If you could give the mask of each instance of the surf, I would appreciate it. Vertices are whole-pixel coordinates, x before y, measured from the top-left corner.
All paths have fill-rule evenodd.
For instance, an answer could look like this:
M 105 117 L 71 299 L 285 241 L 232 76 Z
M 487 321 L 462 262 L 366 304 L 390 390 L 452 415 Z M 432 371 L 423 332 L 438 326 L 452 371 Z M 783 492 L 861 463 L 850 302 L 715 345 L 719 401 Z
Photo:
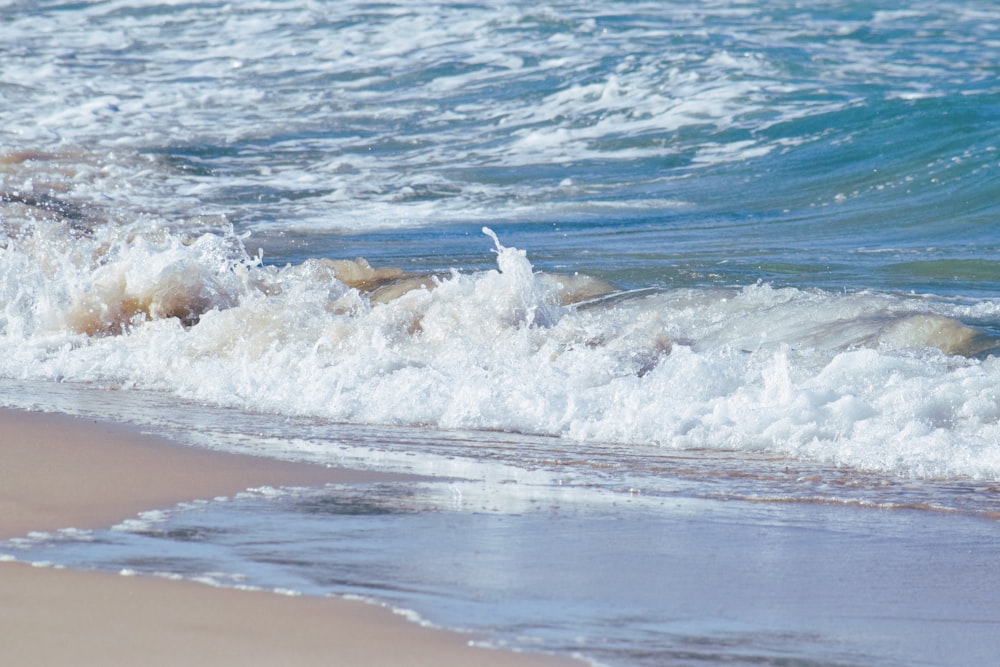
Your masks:
M 996 476 L 1000 471 L 993 445 L 999 413 L 989 398 L 999 375 L 996 333 L 975 323 L 997 319 L 998 307 L 879 292 L 842 293 L 758 284 L 743 287 L 622 290 L 591 276 L 536 271 L 526 251 L 506 246 L 490 228 L 482 231 L 492 247 L 495 269 L 426 274 L 369 265 L 368 261 L 319 258 L 277 267 L 246 251 L 247 237 L 232 233 L 190 237 L 107 225 L 82 238 L 58 238 L 48 220 L 2 247 L 3 374 L 10 376 L 153 389 L 218 405 L 361 424 L 428 425 L 438 428 L 508 431 L 586 441 L 645 444 L 675 450 L 708 448 L 759 451 L 909 474 Z

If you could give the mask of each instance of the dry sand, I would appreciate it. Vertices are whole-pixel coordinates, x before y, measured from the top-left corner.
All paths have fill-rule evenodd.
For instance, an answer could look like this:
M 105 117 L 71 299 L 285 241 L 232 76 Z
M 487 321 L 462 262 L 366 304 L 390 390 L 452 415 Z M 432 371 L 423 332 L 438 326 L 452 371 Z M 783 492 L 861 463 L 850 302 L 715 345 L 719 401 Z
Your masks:
M 422 628 L 383 608 L 342 599 L 293 597 L 267 593 L 214 588 L 196 583 L 40 568 L 20 563 L 0 563 L 0 665 L 58 667 L 183 665 L 189 667 L 210 667 L 271 665 L 404 666 L 511 666 L 580 665 L 570 660 L 470 647 L 466 635 Z M 396 477 L 212 452 L 178 445 L 124 427 L 62 416 L 0 410 L 0 539 L 38 530 L 105 527 L 147 509 L 168 507 L 178 502 L 233 494 L 256 486 L 313 485 Z

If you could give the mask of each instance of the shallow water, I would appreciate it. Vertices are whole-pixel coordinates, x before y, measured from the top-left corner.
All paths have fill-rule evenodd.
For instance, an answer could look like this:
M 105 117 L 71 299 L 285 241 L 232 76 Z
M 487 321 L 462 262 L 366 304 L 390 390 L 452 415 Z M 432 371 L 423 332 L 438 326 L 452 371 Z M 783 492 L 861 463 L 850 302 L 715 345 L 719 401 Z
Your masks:
M 350 543 L 372 572 L 339 576 L 342 588 L 417 609 L 448 626 L 474 613 L 467 586 L 386 576 L 379 554 L 406 551 L 407 544 L 368 540 L 378 521 L 421 526 L 443 540 L 453 528 L 510 534 L 522 541 L 565 531 L 572 541 L 613 527 L 638 561 L 676 530 L 692 533 L 682 563 L 725 548 L 729 523 L 776 531 L 786 548 L 763 575 L 788 570 L 803 591 L 810 550 L 839 552 L 863 534 L 859 584 L 925 592 L 924 600 L 950 608 L 930 569 L 907 569 L 901 561 L 955 563 L 976 577 L 990 546 L 1000 472 L 1000 236 L 997 232 L 1000 11 L 987 1 L 910 2 L 888 9 L 869 2 L 580 3 L 568 0 L 548 4 L 300 3 L 8 3 L 0 9 L 0 390 L 4 405 L 86 414 L 170 429 L 199 446 L 448 478 L 378 501 L 391 512 L 357 518 L 367 537 Z M 841 664 L 976 664 L 995 645 L 982 633 L 997 617 L 988 601 L 958 619 L 961 633 L 898 613 L 885 597 L 870 614 L 824 587 L 849 621 L 819 620 L 828 604 L 750 591 L 730 615 L 700 610 L 690 625 L 660 614 L 638 584 L 623 586 L 621 609 L 635 608 L 624 630 L 564 588 L 535 610 L 523 599 L 494 604 L 480 625 L 497 641 L 565 647 L 574 625 L 588 619 L 587 654 L 615 664 L 725 660 Z M 170 565 L 191 576 L 249 568 L 266 588 L 311 581 L 300 569 L 250 566 L 234 545 L 278 524 L 287 532 L 265 540 L 290 552 L 309 543 L 308 495 L 292 493 L 182 511 L 168 521 L 207 520 L 207 563 Z M 612 549 L 582 547 L 567 576 L 588 577 L 616 560 Z M 104 537 L 58 547 L 68 560 L 118 570 L 112 557 L 86 555 Z M 129 559 L 143 559 L 147 536 L 117 532 Z M 528 559 L 517 576 L 562 575 L 553 565 Z M 935 530 L 969 546 L 962 556 L 941 553 Z M 893 640 L 853 637 L 863 616 Z M 244 509 L 264 506 L 283 520 L 253 525 Z M 899 524 L 913 529 L 899 544 L 878 537 Z M 677 507 L 699 507 L 726 520 L 693 519 Z M 644 657 L 649 632 L 666 648 Z M 818 577 L 821 588 L 844 572 L 834 569 Z M 717 578 L 741 563 L 722 559 Z M 997 590 L 985 573 L 980 591 Z
M 315 595 L 355 595 L 417 613 L 423 622 L 468 630 L 490 645 L 577 655 L 606 665 L 788 664 L 845 665 L 988 664 L 998 648 L 995 559 L 996 512 L 983 513 L 982 498 L 951 509 L 922 505 L 925 500 L 997 494 L 986 489 L 843 476 L 784 479 L 774 461 L 748 462 L 693 456 L 658 461 L 660 470 L 601 476 L 600 462 L 541 461 L 526 470 L 501 461 L 466 461 L 466 449 L 503 446 L 486 433 L 457 442 L 415 442 L 364 431 L 337 441 L 343 451 L 364 445 L 381 469 L 436 471 L 437 480 L 379 485 L 331 485 L 321 489 L 260 489 L 231 498 L 187 503 L 169 511 L 146 512 L 109 530 L 37 534 L 1 545 L 0 550 L 22 560 L 129 573 L 181 576 L 221 586 L 246 586 Z M 825 485 L 816 497 L 766 496 Z M 624 479 L 643 486 L 621 488 Z M 750 488 L 765 497 L 745 497 Z
M 617 446 L 568 447 L 558 439 L 509 434 L 340 425 L 178 404 L 156 394 L 80 391 L 73 386 L 8 382 L 6 392 L 29 398 L 31 406 L 82 415 L 114 413 L 200 445 L 287 458 L 421 474 L 423 480 L 389 484 L 332 485 L 314 489 L 259 489 L 231 498 L 208 499 L 141 514 L 108 530 L 38 533 L 0 545 L 0 552 L 22 560 L 88 569 L 185 577 L 223 586 L 246 586 L 314 595 L 354 595 L 414 612 L 423 622 L 468 630 L 490 645 L 573 654 L 607 665 L 698 664 L 937 665 L 988 664 L 997 649 L 996 517 L 1000 515 L 995 484 L 964 479 L 915 479 L 812 464 L 781 457 L 701 450 L 673 454 L 649 447 L 642 455 L 622 457 Z

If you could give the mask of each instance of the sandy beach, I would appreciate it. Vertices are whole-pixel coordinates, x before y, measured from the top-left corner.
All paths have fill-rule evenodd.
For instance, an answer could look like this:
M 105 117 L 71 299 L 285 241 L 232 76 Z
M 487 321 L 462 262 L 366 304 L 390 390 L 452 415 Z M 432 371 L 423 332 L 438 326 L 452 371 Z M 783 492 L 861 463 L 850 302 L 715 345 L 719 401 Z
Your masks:
M 469 647 L 469 636 L 421 627 L 384 608 L 342 599 L 293 597 L 269 593 L 215 588 L 197 583 L 41 568 L 21 563 L 0 563 L 0 663 L 7 665 L 83 666 L 145 665 L 223 666 L 228 665 L 451 665 L 512 666 L 579 664 L 569 660 Z M 305 485 L 393 478 L 372 473 L 334 469 L 199 450 L 149 436 L 128 427 L 63 416 L 0 410 L 0 538 L 16 537 L 31 531 L 106 527 L 144 510 L 171 506 L 178 502 L 228 495 L 259 486 Z

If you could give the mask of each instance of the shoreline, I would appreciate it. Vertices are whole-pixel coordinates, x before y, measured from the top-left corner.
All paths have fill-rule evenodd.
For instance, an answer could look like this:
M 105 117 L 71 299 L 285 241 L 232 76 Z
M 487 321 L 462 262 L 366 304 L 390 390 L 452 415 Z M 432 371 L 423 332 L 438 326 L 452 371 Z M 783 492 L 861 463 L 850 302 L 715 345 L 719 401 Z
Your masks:
M 217 588 L 193 582 L 37 567 L 21 562 L 1 562 L 0 567 L 0 662 L 7 664 L 43 664 L 49 666 L 130 664 L 210 666 L 239 665 L 463 665 L 540 667 L 583 664 L 568 658 L 489 649 L 468 645 L 473 636 L 420 626 L 382 606 L 338 598 L 286 596 L 268 592 Z M 402 475 L 331 468 L 199 449 L 138 432 L 135 428 L 62 415 L 0 409 L 0 539 L 65 528 L 102 528 L 147 510 L 169 507 L 181 502 L 223 496 L 260 486 L 300 486 L 405 479 Z

